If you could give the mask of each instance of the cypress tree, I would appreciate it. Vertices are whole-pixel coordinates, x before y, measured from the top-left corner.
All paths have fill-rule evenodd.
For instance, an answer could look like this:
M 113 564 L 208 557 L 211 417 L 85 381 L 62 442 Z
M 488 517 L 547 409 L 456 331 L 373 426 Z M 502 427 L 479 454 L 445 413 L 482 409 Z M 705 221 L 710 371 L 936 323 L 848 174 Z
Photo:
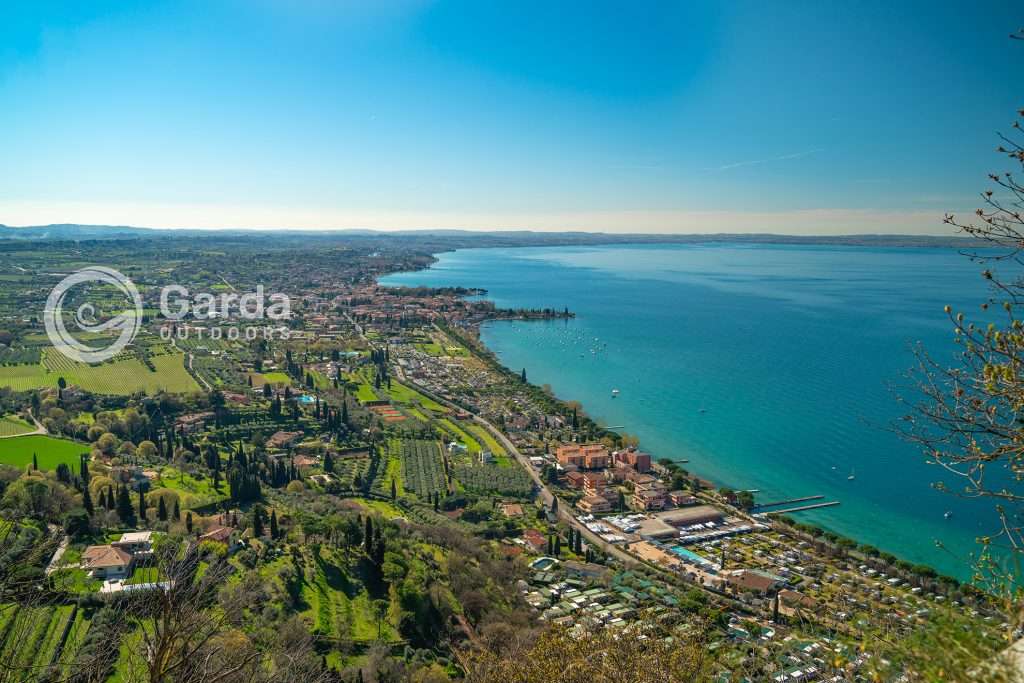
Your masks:
M 32 469 L 35 471 L 39 470 L 38 469 L 38 464 L 37 457 L 36 453 L 33 453 L 32 464 Z
M 178 500 L 176 499 L 173 506 L 172 515 L 172 519 L 176 521 L 180 520 L 180 505 Z
M 192 514 L 190 510 L 186 515 L 185 523 L 187 531 L 191 534 L 193 529 L 193 523 Z
M 364 542 L 364 550 L 368 557 L 371 555 L 374 544 L 373 535 L 373 531 L 374 531 L 371 517 L 367 516 L 365 523 Z
M 138 505 L 139 517 L 143 522 L 147 521 L 147 508 L 146 504 L 145 495 L 143 491 L 140 486 L 139 493 L 139 500 Z
M 94 510 L 93 504 L 88 486 L 83 488 L 83 506 L 84 508 L 90 516 L 93 514 Z
M 118 516 L 125 525 L 134 525 L 135 519 L 135 513 L 131 503 L 130 496 L 127 487 L 122 486 L 118 488 L 117 508 Z
M 164 498 L 159 498 L 157 515 L 160 521 L 167 521 L 168 517 L 168 514 Z
M 262 514 L 259 506 L 254 506 L 253 511 L 253 517 L 252 521 L 253 535 L 256 539 L 263 535 L 263 525 Z
M 279 535 L 279 530 L 277 517 L 276 510 L 272 510 L 270 521 L 270 534 L 272 539 L 277 539 Z

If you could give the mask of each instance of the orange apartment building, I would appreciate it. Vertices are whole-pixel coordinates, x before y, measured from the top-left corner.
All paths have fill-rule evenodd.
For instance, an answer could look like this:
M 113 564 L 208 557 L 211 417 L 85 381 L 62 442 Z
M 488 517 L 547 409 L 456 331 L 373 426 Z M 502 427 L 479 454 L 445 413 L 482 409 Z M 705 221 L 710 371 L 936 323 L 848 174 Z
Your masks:
M 601 444 L 567 444 L 557 448 L 556 455 L 558 463 L 562 465 L 573 465 L 582 469 L 600 469 L 607 468 L 610 463 L 610 455 L 606 447 Z

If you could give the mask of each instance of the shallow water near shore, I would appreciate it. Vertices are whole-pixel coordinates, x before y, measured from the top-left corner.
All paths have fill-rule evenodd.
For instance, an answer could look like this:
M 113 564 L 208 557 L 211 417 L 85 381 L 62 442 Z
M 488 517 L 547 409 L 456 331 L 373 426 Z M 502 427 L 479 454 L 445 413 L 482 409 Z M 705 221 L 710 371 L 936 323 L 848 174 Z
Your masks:
M 930 487 L 942 474 L 892 431 L 892 423 L 907 411 L 896 401 L 894 389 L 911 387 L 905 373 L 914 365 L 913 344 L 922 343 L 935 358 L 952 363 L 956 349 L 944 304 L 971 312 L 989 295 L 975 263 L 951 249 L 719 244 L 475 249 L 444 253 L 431 269 L 383 277 L 381 284 L 482 287 L 499 307 L 570 308 L 577 316 L 569 320 L 488 323 L 481 337 L 509 369 L 525 368 L 532 384 L 549 384 L 561 399 L 581 401 L 592 418 L 641 438 L 641 447 L 659 458 L 688 459 L 688 469 L 721 485 L 756 490 L 759 503 L 820 494 L 842 505 L 793 515 L 951 575 L 966 579 L 976 537 L 996 531 L 992 504 L 955 499 Z

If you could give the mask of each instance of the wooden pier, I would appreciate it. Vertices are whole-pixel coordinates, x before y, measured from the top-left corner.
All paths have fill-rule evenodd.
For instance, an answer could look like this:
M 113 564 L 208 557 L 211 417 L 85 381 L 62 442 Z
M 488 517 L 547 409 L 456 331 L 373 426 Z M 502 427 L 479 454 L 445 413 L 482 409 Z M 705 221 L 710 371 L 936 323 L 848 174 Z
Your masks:
M 772 515 L 785 514 L 821 508 L 835 506 L 840 504 L 840 501 L 830 501 L 819 503 L 794 507 L 781 510 L 775 510 L 767 512 L 764 514 Z
M 805 502 L 813 500 L 819 500 L 824 498 L 824 495 L 813 495 L 809 496 L 806 496 L 768 503 L 754 505 L 756 509 L 766 508 Z

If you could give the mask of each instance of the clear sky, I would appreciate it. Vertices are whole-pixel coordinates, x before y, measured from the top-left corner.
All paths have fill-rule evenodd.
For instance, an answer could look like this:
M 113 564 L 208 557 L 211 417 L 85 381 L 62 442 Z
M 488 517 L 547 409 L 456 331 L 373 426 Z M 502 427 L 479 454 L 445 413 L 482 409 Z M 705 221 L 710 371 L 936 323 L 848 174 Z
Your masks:
M 165 227 L 442 228 L 632 231 L 638 232 L 943 233 L 942 213 L 973 209 L 990 171 L 1009 170 L 995 152 L 997 130 L 1007 130 L 1024 101 L 1024 42 L 1007 38 L 1024 20 L 1019 3 L 885 1 L 729 2 L 418 2 L 298 0 L 204 0 L 189 2 L 7 0 L 0 9 L 0 224 L 21 225 L 67 222 Z

